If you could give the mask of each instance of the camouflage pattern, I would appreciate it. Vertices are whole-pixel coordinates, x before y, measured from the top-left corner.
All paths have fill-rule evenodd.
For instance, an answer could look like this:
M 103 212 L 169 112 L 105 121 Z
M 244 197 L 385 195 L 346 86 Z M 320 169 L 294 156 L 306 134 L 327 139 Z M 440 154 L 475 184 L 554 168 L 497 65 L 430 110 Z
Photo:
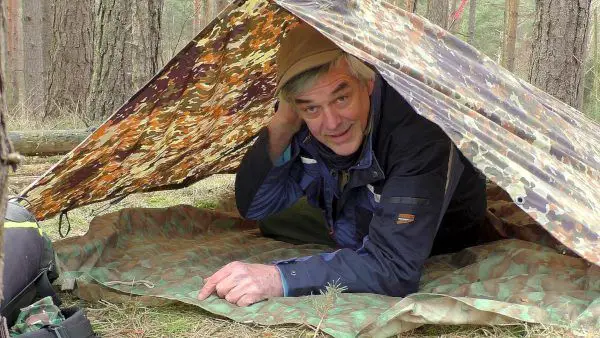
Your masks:
M 368 0 L 246 0 L 233 3 L 186 47 L 147 85 L 135 95 L 93 134 L 23 193 L 33 204 L 36 216 L 41 219 L 79 206 L 136 192 L 172 188 L 187 185 L 211 174 L 234 171 L 256 132 L 268 121 L 272 114 L 275 73 L 274 58 L 281 35 L 299 18 L 314 26 L 345 50 L 374 65 L 394 88 L 404 95 L 419 113 L 441 126 L 469 159 L 484 173 L 507 192 L 512 200 L 563 244 L 594 264 L 600 264 L 600 157 L 599 126 L 574 109 L 516 77 L 470 46 L 419 16 L 404 11 L 384 1 Z
M 280 37 L 288 25 L 294 22 L 293 16 L 273 3 L 259 0 L 233 2 L 149 82 L 82 143 L 50 169 L 22 193 L 33 203 L 32 209 L 39 221 L 55 214 L 97 201 L 110 199 L 140 191 L 149 191 L 186 186 L 211 174 L 235 171 L 244 152 L 256 133 L 270 118 L 273 105 L 272 93 L 275 87 L 275 70 L 274 60 Z
M 61 311 L 53 302 L 52 298 L 48 296 L 39 300 L 36 302 L 22 309 L 15 323 L 10 332 L 11 336 L 17 336 L 23 334 L 37 331 L 43 327 L 50 325 L 60 325 L 65 319 Z
M 76 277 L 79 293 L 91 300 L 106 299 L 132 301 L 131 295 L 140 295 L 144 301 L 152 301 L 152 296 L 196 305 L 212 313 L 242 322 L 268 325 L 292 323 L 316 326 L 324 316 L 321 328 L 327 333 L 337 337 L 353 337 L 360 334 L 368 336 L 388 336 L 420 326 L 424 323 L 447 324 L 513 324 L 522 321 L 536 323 L 563 325 L 575 328 L 600 326 L 600 268 L 580 258 L 563 255 L 551 248 L 515 239 L 505 240 L 467 249 L 455 254 L 432 257 L 427 261 L 418 292 L 405 298 L 398 298 L 372 294 L 342 294 L 334 299 L 330 307 L 325 310 L 321 305 L 328 302 L 323 295 L 303 297 L 275 298 L 242 309 L 214 296 L 202 302 L 195 298 L 205 278 L 233 259 L 260 264 L 295 256 L 308 255 L 323 251 L 326 247 L 315 245 L 294 245 L 265 238 L 259 235 L 255 223 L 243 220 L 232 214 L 209 211 L 186 206 L 178 206 L 166 209 L 128 209 L 96 217 L 86 235 L 62 240 L 55 244 L 61 275 L 66 284 Z

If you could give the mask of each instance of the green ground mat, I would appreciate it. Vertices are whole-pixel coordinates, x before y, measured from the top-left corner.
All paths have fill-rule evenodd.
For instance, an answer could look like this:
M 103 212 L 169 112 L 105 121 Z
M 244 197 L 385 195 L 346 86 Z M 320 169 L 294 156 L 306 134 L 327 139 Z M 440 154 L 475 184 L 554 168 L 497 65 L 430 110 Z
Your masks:
M 184 206 L 162 209 L 127 209 L 97 217 L 92 221 L 87 235 L 62 240 L 56 243 L 58 263 L 65 284 L 76 279 L 82 292 L 89 286 L 88 297 L 104 298 L 117 290 L 128 295 L 140 295 L 147 299 L 171 299 L 195 305 L 215 314 L 241 322 L 268 325 L 296 323 L 316 326 L 321 322 L 322 331 L 337 337 L 347 337 L 359 335 L 386 336 L 415 328 L 425 323 L 438 324 L 506 324 L 524 322 L 563 325 L 573 327 L 600 327 L 600 268 L 579 258 L 561 254 L 557 250 L 530 242 L 514 239 L 504 240 L 466 249 L 458 253 L 433 257 L 428 260 L 421 281 L 419 293 L 400 298 L 369 294 L 342 294 L 337 297 L 313 296 L 293 298 L 276 298 L 244 308 L 232 305 L 214 296 L 203 302 L 196 301 L 196 296 L 203 283 L 203 279 L 230 261 L 263 262 L 318 253 L 328 248 L 317 245 L 294 245 L 262 237 L 253 222 L 242 220 L 234 215 Z

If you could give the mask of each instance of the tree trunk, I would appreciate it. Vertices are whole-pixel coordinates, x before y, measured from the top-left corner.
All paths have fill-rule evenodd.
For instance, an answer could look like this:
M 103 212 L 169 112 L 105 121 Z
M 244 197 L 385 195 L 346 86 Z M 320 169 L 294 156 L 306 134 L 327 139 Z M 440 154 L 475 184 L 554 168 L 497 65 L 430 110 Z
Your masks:
M 112 0 L 95 0 L 93 34 L 92 70 L 89 90 L 86 105 L 87 114 L 92 121 L 104 120 L 123 104 L 137 89 L 148 81 L 158 70 L 158 66 L 160 38 L 160 22 L 162 11 L 163 0 L 136 1 L 130 0 L 116 1 Z
M 221 1 L 217 0 L 212 0 L 208 2 L 209 13 L 208 11 L 209 22 L 213 20 L 219 13 L 220 5 L 221 5 Z
M 216 0 L 194 0 L 194 10 L 195 14 L 194 19 L 194 26 L 195 34 L 198 34 L 201 30 L 205 28 L 206 26 L 212 19 L 210 15 L 211 9 L 211 2 Z
M 432 22 L 445 29 L 449 28 L 448 27 L 448 21 L 449 13 L 448 15 L 449 4 L 449 0 L 428 0 L 427 4 L 427 8 L 426 17 Z
M 3 77 L 2 79 L 5 86 L 4 91 L 1 95 L 2 97 L 0 100 L 3 100 L 4 104 L 7 104 L 7 88 L 5 87 L 10 86 L 9 79 L 5 71 L 10 69 L 10 65 L 8 61 L 9 56 L 8 51 L 10 47 L 10 41 L 7 29 L 7 21 L 6 19 L 8 10 L 7 7 L 7 0 L 0 0 L 0 72 Z
M 475 40 L 476 16 L 476 0 L 468 0 L 470 1 L 469 12 L 468 31 L 467 42 L 472 45 L 473 45 Z
M 600 62 L 598 48 L 599 50 L 598 39 L 598 27 L 599 23 L 598 18 L 598 10 L 597 7 L 594 11 L 594 39 L 593 44 L 594 54 L 594 58 L 593 62 L 594 66 L 594 82 L 593 89 L 594 99 L 594 103 L 591 107 L 600 107 L 600 103 L 599 99 L 600 97 L 599 93 L 600 89 Z M 597 112 L 596 115 L 600 115 L 600 112 Z
M 86 112 L 92 121 L 104 120 L 125 102 L 131 96 L 133 85 L 131 75 L 132 62 L 131 47 L 131 30 L 133 1 L 129 0 L 116 1 L 104 0 L 95 0 L 93 32 L 92 70 L 89 90 L 86 105 Z
M 459 0 L 452 0 L 451 6 L 450 8 L 452 13 L 457 10 L 459 4 Z
M 52 40 L 53 32 L 52 34 L 53 6 L 53 2 L 57 0 L 47 0 L 45 1 L 41 1 L 41 6 L 43 15 L 42 18 L 42 44 L 44 68 L 44 75 L 45 86 L 42 93 L 45 101 L 44 106 L 46 109 L 47 99 L 48 75 L 51 67 L 52 67 L 50 56 L 50 52 Z M 45 111 L 41 113 L 45 115 Z
M 35 155 L 46 156 L 61 154 L 66 154 L 72 150 L 91 134 L 91 130 L 82 129 L 80 130 L 48 130 L 26 131 L 12 131 L 8 132 L 8 136 L 15 150 L 23 155 L 31 156 Z
M 194 32 L 194 36 L 200 32 L 204 26 L 202 25 L 203 23 L 202 17 L 203 11 L 203 6 L 204 0 L 195 0 L 193 1 L 194 5 L 194 13 L 193 22 Z
M 51 33 L 49 47 L 49 65 L 47 75 L 46 100 L 46 116 L 57 116 L 63 111 L 72 114 L 83 114 L 92 70 L 92 30 L 93 26 L 92 9 L 94 4 L 93 0 L 52 0 L 49 8 L 50 18 L 49 29 Z
M 7 108 L 4 95 L 4 90 L 5 86 L 3 81 L 5 77 L 5 58 L 7 54 L 6 48 L 8 44 L 7 41 L 7 32 L 5 6 L 4 0 L 0 0 L 0 300 L 2 300 L 3 280 L 3 272 L 4 268 L 3 259 L 4 258 L 3 239 L 4 219 L 5 215 L 7 187 L 7 179 L 8 169 L 10 162 L 10 155 L 12 152 L 11 146 L 6 134 L 5 118 L 4 117 Z
M 204 29 L 209 22 L 210 22 L 212 18 L 210 16 L 210 2 L 215 0 L 202 0 L 201 9 L 201 14 L 200 12 L 201 18 L 201 28 Z
M 145 1 L 133 1 L 132 26 L 132 39 L 133 59 L 132 64 L 133 68 L 132 75 L 134 88 L 138 89 L 144 85 L 159 69 L 158 62 L 159 58 L 160 42 L 161 20 L 163 5 L 163 0 L 149 0 Z
M 208 3 L 208 18 L 207 24 L 209 23 L 217 17 L 219 13 L 223 10 L 228 3 L 228 1 L 226 0 L 209 0 Z
M 5 0 L 6 16 L 6 33 L 7 37 L 6 44 L 6 51 L 7 57 L 6 62 L 5 101 L 8 107 L 12 109 L 20 107 L 22 101 L 22 93 L 24 86 L 23 67 L 24 69 L 23 47 L 22 40 L 23 32 L 21 18 L 21 0 Z
M 505 19 L 503 42 L 502 65 L 507 69 L 512 72 L 514 71 L 515 59 L 516 37 L 518 18 L 518 14 L 519 0 L 506 0 L 504 17 Z
M 23 0 L 22 6 L 23 52 L 23 62 L 24 66 L 23 71 L 23 83 L 22 96 L 24 108 L 31 115 L 37 115 L 36 112 L 44 112 L 45 71 L 43 43 L 43 7 L 41 1 Z
M 230 0 L 194 0 L 194 34 L 197 34 L 213 20 L 228 4 Z
M 406 8 L 407 11 L 409 12 L 416 13 L 417 7 L 417 0 L 405 0 Z
M 6 45 L 7 56 L 4 60 L 7 72 L 5 76 L 5 101 L 10 109 L 24 110 L 25 115 L 42 114 L 46 103 L 45 94 L 47 68 L 49 60 L 47 46 L 44 39 L 47 35 L 47 1 L 21 0 L 5 0 L 4 5 L 7 12 L 6 23 L 7 36 Z
M 537 41 L 532 48 L 531 66 L 529 74 L 529 81 L 538 87 L 579 110 L 582 108 L 584 88 L 583 84 L 584 64 L 587 46 L 591 0 L 568 1 L 564 0 L 537 0 L 536 18 L 533 41 Z

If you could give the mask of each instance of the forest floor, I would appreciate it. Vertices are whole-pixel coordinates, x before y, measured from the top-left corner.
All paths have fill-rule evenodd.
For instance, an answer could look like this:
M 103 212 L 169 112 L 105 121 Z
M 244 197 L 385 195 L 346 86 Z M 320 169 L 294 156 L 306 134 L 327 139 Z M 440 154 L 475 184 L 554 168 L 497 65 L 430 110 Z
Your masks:
M 159 306 L 148 306 L 137 302 L 133 296 L 130 302 L 117 304 L 104 301 L 87 302 L 79 299 L 69 292 L 61 292 L 61 296 L 65 302 L 65 306 L 77 306 L 85 308 L 95 330 L 104 337 L 322 337 L 327 335 L 320 332 L 315 332 L 315 328 L 307 325 L 262 326 L 238 323 L 224 318 L 218 317 L 197 307 L 181 303 Z M 119 203 L 104 210 L 103 213 L 114 211 L 124 207 L 166 207 L 183 203 L 203 208 L 231 211 L 236 207 L 232 203 L 234 175 L 214 175 L 189 187 L 177 190 L 138 194 L 129 196 Z M 440 325 L 425 325 L 412 331 L 399 335 L 399 337 L 574 337 L 578 335 L 561 328 L 523 323 L 519 325 L 506 326 Z M 59 160 L 60 156 L 52 157 L 26 157 L 18 171 L 10 176 L 9 194 L 14 195 L 20 191 Z M 72 228 L 69 236 L 79 236 L 86 232 L 95 210 L 105 204 L 99 203 L 74 210 L 69 213 Z M 58 217 L 41 222 L 42 229 L 54 240 L 58 240 Z

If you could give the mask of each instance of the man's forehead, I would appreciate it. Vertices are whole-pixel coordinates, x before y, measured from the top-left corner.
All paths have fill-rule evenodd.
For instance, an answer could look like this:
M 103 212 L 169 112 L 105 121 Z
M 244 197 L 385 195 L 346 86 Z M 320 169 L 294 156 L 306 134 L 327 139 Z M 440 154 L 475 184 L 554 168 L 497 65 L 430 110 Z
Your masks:
M 341 73 L 337 74 L 329 73 L 319 78 L 318 78 L 312 86 L 304 91 L 300 92 L 295 98 L 297 100 L 309 100 L 316 96 L 329 95 L 350 86 L 352 82 L 357 80 L 353 76 L 346 74 Z

